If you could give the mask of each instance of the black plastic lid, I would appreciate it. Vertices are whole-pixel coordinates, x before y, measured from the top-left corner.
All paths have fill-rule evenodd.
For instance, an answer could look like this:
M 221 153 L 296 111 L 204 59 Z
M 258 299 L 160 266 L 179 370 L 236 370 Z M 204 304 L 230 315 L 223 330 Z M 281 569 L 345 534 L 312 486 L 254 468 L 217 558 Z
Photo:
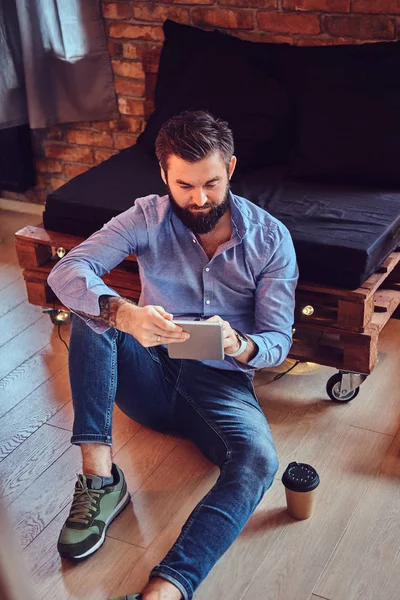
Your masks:
M 319 485 L 320 481 L 318 474 L 314 468 L 307 464 L 303 463 L 291 462 L 288 466 L 282 477 L 282 482 L 285 486 L 287 488 L 293 491 L 300 492 L 307 492 L 315 489 Z

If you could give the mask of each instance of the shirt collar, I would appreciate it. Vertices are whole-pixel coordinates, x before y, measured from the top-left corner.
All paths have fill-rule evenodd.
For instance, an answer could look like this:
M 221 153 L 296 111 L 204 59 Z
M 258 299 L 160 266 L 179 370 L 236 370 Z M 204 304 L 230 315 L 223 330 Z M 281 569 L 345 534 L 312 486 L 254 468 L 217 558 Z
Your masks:
M 241 239 L 245 236 L 247 229 L 247 225 L 245 220 L 244 215 L 241 209 L 241 204 L 239 199 L 230 191 L 229 194 L 230 198 L 231 218 L 232 224 L 237 234 Z

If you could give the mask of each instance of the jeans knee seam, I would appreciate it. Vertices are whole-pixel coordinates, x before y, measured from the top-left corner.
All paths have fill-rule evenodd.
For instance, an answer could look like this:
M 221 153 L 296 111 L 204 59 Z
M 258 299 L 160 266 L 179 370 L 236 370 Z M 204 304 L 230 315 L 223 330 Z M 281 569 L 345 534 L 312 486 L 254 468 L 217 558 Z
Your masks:
M 216 434 L 220 438 L 224 445 L 226 449 L 226 460 L 229 460 L 231 458 L 232 452 L 227 441 L 225 437 L 217 427 L 207 419 L 204 413 L 192 398 L 186 394 L 187 393 L 178 386 L 176 386 L 176 391 L 180 393 L 191 405 L 201 417 L 204 421 Z
M 181 359 L 179 370 L 176 379 L 175 383 L 176 384 L 172 384 L 172 382 L 166 378 L 173 386 L 174 385 L 174 389 L 173 394 L 171 400 L 171 408 L 173 412 L 175 404 L 175 403 L 179 389 L 179 382 L 183 367 L 183 362 Z

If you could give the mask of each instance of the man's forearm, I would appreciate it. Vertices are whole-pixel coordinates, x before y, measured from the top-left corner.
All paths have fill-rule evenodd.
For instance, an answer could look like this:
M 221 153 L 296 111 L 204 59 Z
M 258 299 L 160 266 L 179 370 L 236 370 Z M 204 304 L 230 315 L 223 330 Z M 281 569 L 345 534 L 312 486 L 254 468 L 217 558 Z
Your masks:
M 128 304 L 136 306 L 132 301 L 126 298 L 115 296 L 102 295 L 99 299 L 100 315 L 92 315 L 81 311 L 75 310 L 76 313 L 114 328 L 119 328 L 119 314 L 122 307 Z

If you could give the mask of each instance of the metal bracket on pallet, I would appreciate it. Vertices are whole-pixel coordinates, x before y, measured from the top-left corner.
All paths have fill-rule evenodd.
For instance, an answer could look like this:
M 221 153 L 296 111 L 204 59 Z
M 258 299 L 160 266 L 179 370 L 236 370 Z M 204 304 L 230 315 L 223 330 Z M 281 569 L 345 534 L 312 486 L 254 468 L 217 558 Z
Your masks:
M 342 376 L 340 383 L 340 394 L 345 395 L 356 389 L 358 387 L 365 381 L 368 376 L 367 374 L 358 373 L 339 370 L 339 371 Z

